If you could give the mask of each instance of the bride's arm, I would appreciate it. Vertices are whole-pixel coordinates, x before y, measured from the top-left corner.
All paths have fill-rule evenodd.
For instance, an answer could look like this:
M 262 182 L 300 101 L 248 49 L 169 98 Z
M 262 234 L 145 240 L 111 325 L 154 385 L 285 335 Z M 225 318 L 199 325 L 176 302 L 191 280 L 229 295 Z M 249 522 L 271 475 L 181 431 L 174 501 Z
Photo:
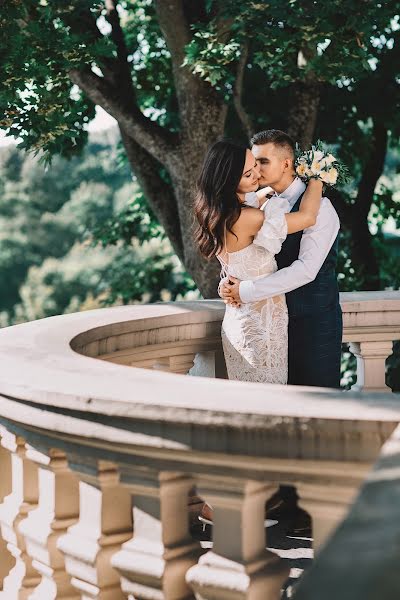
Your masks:
M 235 233 L 240 234 L 249 238 L 255 238 L 255 243 L 264 247 L 275 254 L 279 253 L 281 244 L 288 234 L 302 230 L 315 225 L 321 202 L 323 182 L 313 179 L 309 183 L 300 204 L 299 211 L 294 213 L 288 213 L 283 210 L 282 206 L 274 202 L 274 198 L 268 200 L 266 211 L 248 207 L 245 208 L 234 227 Z M 283 201 L 288 205 L 287 201 Z
M 319 180 L 311 179 L 308 184 L 307 188 L 302 199 L 298 212 L 290 213 L 286 214 L 285 217 L 287 222 L 288 234 L 297 232 L 312 226 L 315 225 L 321 203 L 323 183 Z
M 265 203 L 267 198 L 266 197 L 267 195 L 274 194 L 274 190 L 270 186 L 266 186 L 268 187 L 262 188 L 256 192 L 255 193 L 257 197 L 258 201 L 258 205 L 260 209 L 264 203 Z

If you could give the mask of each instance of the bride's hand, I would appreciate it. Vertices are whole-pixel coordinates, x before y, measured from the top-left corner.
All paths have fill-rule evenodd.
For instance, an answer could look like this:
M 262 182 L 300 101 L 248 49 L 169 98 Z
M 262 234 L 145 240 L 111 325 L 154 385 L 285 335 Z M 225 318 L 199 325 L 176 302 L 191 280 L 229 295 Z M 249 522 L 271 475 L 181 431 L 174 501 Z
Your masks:
M 320 179 L 312 178 L 308 181 L 307 186 L 308 188 L 318 190 L 322 193 L 323 189 L 323 183 Z
M 239 291 L 240 280 L 234 277 L 229 276 L 229 280 L 221 286 L 220 294 L 226 304 L 232 305 L 236 307 L 241 307 L 241 300 L 240 296 Z

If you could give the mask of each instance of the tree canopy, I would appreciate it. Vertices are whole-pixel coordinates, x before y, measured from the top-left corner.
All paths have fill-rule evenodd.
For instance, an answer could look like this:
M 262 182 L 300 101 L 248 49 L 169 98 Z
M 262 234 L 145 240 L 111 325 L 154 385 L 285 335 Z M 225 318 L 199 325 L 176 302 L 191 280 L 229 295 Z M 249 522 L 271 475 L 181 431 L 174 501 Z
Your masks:
M 40 153 L 48 161 L 56 153 L 68 158 L 81 150 L 87 141 L 86 125 L 93 117 L 96 103 L 117 119 L 128 162 L 136 176 L 147 203 L 168 236 L 175 251 L 205 297 L 215 295 L 217 264 L 203 261 L 194 246 L 192 234 L 193 216 L 192 205 L 194 182 L 207 147 L 224 133 L 245 141 L 251 132 L 271 126 L 286 129 L 304 146 L 319 137 L 335 145 L 354 176 L 353 184 L 343 189 L 333 198 L 345 229 L 351 253 L 351 268 L 357 271 L 359 287 L 376 288 L 382 284 L 378 242 L 372 240 L 367 221 L 372 207 L 378 213 L 378 223 L 390 216 L 399 219 L 398 203 L 393 199 L 393 182 L 377 187 L 389 149 L 398 166 L 400 35 L 398 1 L 336 0 L 328 3 L 294 0 L 243 3 L 236 0 L 106 0 L 102 1 L 82 0 L 14 0 L 0 16 L 0 48 L 2 56 L 0 86 L 1 126 L 22 140 L 23 147 Z

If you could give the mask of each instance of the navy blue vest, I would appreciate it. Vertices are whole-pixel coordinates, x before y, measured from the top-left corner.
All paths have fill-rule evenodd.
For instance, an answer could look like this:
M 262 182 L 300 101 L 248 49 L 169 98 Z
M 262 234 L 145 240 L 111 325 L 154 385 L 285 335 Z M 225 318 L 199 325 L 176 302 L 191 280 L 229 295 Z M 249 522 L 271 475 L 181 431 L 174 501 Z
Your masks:
M 289 316 L 305 316 L 325 311 L 329 308 L 335 308 L 339 303 L 339 293 L 336 274 L 336 270 L 338 251 L 338 236 L 337 236 L 315 280 L 305 285 L 286 294 Z M 287 237 L 280 252 L 276 257 L 278 268 L 281 269 L 290 265 L 298 258 L 301 240 L 303 231 L 287 235 Z M 298 212 L 303 194 L 302 193 L 290 212 Z

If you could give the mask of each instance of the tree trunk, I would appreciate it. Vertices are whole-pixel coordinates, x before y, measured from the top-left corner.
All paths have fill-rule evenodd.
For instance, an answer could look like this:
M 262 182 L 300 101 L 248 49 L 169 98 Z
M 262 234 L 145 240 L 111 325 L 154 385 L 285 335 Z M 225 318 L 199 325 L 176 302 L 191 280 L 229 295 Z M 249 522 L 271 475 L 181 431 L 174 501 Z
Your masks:
M 320 83 L 311 79 L 309 80 L 296 82 L 293 86 L 292 91 L 292 99 L 288 117 L 288 133 L 299 144 L 302 149 L 309 147 L 312 143 L 317 119 L 320 96 Z
M 173 186 L 169 186 L 159 178 L 160 164 L 120 127 L 123 141 L 133 172 L 135 173 L 152 209 L 163 226 L 179 258 L 205 298 L 216 297 L 219 275 L 219 265 L 217 260 L 207 261 L 200 255 L 193 240 L 193 231 L 195 223 L 193 204 L 196 188 L 196 183 L 203 160 L 209 146 L 219 137 L 223 135 L 226 112 L 226 108 L 218 95 L 210 88 L 208 93 L 203 92 L 202 97 L 196 99 L 196 111 L 187 115 L 185 126 L 181 132 L 180 146 L 176 148 L 175 152 L 166 156 L 162 165 L 167 169 Z
M 217 292 L 219 277 L 220 267 L 216 258 L 209 261 L 205 260 L 199 253 L 197 246 L 194 242 L 193 237 L 195 222 L 195 216 L 193 208 L 193 200 L 195 192 L 195 181 L 193 178 L 193 169 L 189 168 L 185 170 L 182 168 L 180 172 L 171 174 L 173 181 L 174 192 L 177 199 L 177 203 L 181 207 L 185 206 L 181 219 L 182 235 L 184 251 L 184 264 L 187 271 L 191 275 L 204 298 L 213 298 L 218 297 Z M 185 227 L 182 227 L 182 223 L 186 223 Z
M 360 280 L 360 289 L 365 290 L 380 290 L 380 284 L 379 266 L 377 261 L 372 243 L 372 237 L 369 228 L 367 219 L 361 217 L 356 208 L 353 212 L 353 218 L 351 230 L 352 241 L 351 246 L 351 257 L 353 265 Z
M 386 153 L 388 136 L 387 130 L 384 125 L 379 119 L 375 119 L 370 140 L 370 155 L 365 165 L 359 187 L 356 201 L 352 208 L 352 263 L 362 276 L 362 289 L 369 290 L 380 289 L 379 265 L 373 247 L 372 238 L 368 225 L 368 216 L 373 200 L 374 193 L 377 182 L 383 171 Z

